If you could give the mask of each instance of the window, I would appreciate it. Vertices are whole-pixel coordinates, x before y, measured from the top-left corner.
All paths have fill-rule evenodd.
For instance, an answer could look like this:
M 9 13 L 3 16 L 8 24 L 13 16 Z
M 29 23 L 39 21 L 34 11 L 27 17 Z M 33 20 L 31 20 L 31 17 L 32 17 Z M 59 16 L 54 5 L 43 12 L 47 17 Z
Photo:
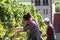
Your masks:
M 43 5 L 45 5 L 45 0 L 43 0 Z
M 40 6 L 40 0 L 35 0 L 35 4 L 36 6 Z
M 48 4 L 48 0 L 43 0 L 43 6 L 47 6 Z
M 41 9 L 36 9 L 36 12 L 39 12 L 40 10 Z
M 40 0 L 38 0 L 38 5 L 40 5 Z
M 37 0 L 35 0 L 35 4 L 37 7 Z
M 48 0 L 46 0 L 46 5 L 48 5 Z
M 48 9 L 43 9 L 44 14 L 48 14 Z
M 45 15 L 45 8 L 43 11 Z
M 48 9 L 46 9 L 46 14 L 48 14 Z

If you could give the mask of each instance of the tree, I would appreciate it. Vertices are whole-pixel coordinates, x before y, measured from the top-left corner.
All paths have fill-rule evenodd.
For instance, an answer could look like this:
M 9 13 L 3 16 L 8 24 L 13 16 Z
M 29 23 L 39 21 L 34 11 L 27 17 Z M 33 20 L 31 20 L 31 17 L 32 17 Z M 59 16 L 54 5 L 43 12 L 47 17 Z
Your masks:
M 22 16 L 27 13 L 26 12 L 31 12 L 32 13 L 31 15 L 32 15 L 32 17 L 34 17 L 36 19 L 36 21 L 38 21 L 39 24 L 40 25 L 41 29 L 43 32 L 42 32 L 44 34 L 45 33 L 45 27 L 44 26 L 46 25 L 44 24 L 43 17 L 40 15 L 40 12 L 36 13 L 36 9 L 35 6 L 33 4 L 31 6 L 28 6 L 23 4 L 20 4 L 15 0 L 12 1 L 12 0 L 7 0 L 5 1 L 3 0 L 3 1 L 0 1 L 0 21 L 1 23 L 0 23 L 1 26 L 0 26 L 0 31 L 3 31 L 0 33 L 0 36 L 2 36 L 2 38 L 4 38 L 4 34 L 5 34 L 12 39 L 12 38 L 15 38 L 13 40 L 19 40 L 23 38 L 24 40 L 26 40 L 28 36 L 27 36 L 27 32 L 18 33 L 18 32 L 16 33 L 16 27 L 18 26 L 18 27 L 21 27 L 25 25 L 24 21 L 22 20 Z M 5 29 L 7 30 L 6 33 L 4 32 Z M 4 33 L 3 35 L 2 33 Z M 1 28 L 1 27 L 3 27 Z M 4 39 L 3 40 L 4 40 Z
M 60 12 L 60 5 L 58 5 L 60 4 L 56 5 L 55 10 L 57 11 L 55 12 Z
M 60 12 L 60 2 L 56 2 L 55 5 L 55 10 L 56 12 Z

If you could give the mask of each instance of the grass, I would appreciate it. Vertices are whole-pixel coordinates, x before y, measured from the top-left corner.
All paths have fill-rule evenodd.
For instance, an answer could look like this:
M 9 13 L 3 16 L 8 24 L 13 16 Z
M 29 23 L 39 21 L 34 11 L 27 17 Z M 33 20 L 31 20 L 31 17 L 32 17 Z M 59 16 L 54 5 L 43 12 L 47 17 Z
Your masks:
M 31 0 L 17 0 L 20 2 L 31 2 Z
M 31 0 L 18 0 L 18 1 L 20 4 L 31 5 Z
M 60 1 L 60 0 L 54 0 L 56 1 Z
M 20 4 L 31 5 L 31 2 L 19 2 Z
M 30 5 L 31 4 L 31 0 L 18 0 L 19 3 L 24 3 L 22 4 Z M 55 0 L 55 2 L 60 2 L 60 0 Z
M 54 0 L 56 1 L 60 1 L 60 0 Z
M 31 0 L 17 0 L 20 2 L 31 2 Z M 54 0 L 56 1 L 60 1 L 60 0 Z

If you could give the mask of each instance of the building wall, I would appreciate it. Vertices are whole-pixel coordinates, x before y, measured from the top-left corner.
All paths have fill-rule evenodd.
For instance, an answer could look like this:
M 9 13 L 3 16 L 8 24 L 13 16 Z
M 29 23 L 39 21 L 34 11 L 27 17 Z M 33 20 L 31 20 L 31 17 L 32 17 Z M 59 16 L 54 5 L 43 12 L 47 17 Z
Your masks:
M 48 5 L 46 6 L 47 5 L 43 6 L 43 0 L 40 0 L 40 4 L 42 4 L 40 6 L 36 6 L 36 10 L 40 11 L 42 16 L 44 17 L 42 18 L 46 18 L 46 17 L 50 18 L 51 23 L 52 22 L 54 17 L 54 14 L 51 13 L 55 13 L 55 5 L 53 0 L 48 0 Z M 48 9 L 48 14 L 46 13 L 46 9 Z M 35 0 L 32 0 L 34 4 L 35 4 Z M 45 9 L 45 14 L 44 12 Z
M 47 18 L 51 18 L 50 7 L 51 6 L 36 6 L 36 9 L 39 10 L 40 9 L 41 14 L 43 17 L 44 18 L 49 17 Z M 46 9 L 48 9 L 48 14 L 46 13 Z M 45 13 L 44 11 L 45 9 Z
M 53 0 L 51 4 L 52 8 L 51 11 L 52 9 L 52 24 L 54 20 L 55 8 L 55 4 L 54 0 Z

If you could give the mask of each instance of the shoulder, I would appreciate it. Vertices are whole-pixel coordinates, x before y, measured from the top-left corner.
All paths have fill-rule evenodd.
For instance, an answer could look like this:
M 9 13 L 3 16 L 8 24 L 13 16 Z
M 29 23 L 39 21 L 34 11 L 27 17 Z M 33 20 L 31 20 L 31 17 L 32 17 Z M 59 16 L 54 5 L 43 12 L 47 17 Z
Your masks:
M 35 21 L 31 21 L 31 23 L 36 25 L 36 22 Z
M 33 18 L 31 18 L 31 21 L 35 21 L 35 19 Z
M 29 25 L 32 26 L 36 26 L 36 23 L 33 21 L 31 21 Z
M 50 29 L 54 29 L 54 27 L 50 22 L 49 27 Z

